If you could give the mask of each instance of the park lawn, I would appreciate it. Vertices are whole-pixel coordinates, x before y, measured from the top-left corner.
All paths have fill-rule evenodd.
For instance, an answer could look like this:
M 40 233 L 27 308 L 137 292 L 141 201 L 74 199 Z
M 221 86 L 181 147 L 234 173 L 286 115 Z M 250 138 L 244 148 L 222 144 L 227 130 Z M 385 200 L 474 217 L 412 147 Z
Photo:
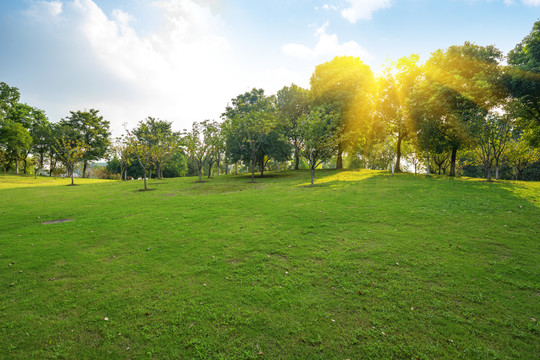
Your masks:
M 505 182 L 487 183 L 478 180 L 404 174 L 393 176 L 383 171 L 317 171 L 315 187 L 310 187 L 308 171 L 272 173 L 249 184 L 247 176 L 217 176 L 204 183 L 195 183 L 196 178 L 149 180 L 151 191 L 141 192 L 142 181 L 101 181 L 74 179 L 80 186 L 67 186 L 59 180 L 0 176 L 0 350 L 0 358 L 29 359 L 64 358 L 71 359 L 188 358 L 237 359 L 269 358 L 350 359 L 532 359 L 539 355 L 540 282 L 539 271 L 540 183 Z M 42 222 L 63 219 L 72 221 L 47 225 Z

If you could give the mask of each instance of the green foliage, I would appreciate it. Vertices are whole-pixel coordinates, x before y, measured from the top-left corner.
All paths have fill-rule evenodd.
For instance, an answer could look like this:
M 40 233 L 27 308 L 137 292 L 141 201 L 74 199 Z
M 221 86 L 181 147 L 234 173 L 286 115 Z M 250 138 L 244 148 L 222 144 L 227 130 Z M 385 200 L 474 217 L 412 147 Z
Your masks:
M 110 143 L 110 125 L 109 121 L 103 119 L 103 117 L 99 115 L 99 110 L 91 109 L 88 111 L 70 111 L 70 116 L 60 121 L 61 126 L 69 126 L 76 132 L 76 139 L 82 143 L 86 144 L 87 148 L 83 156 L 82 161 L 84 162 L 83 173 L 83 177 L 85 177 L 88 163 L 90 161 L 98 160 L 104 157 L 108 150 Z
M 286 141 L 285 134 L 280 133 L 277 121 L 275 97 L 265 95 L 263 89 L 254 89 L 232 99 L 232 105 L 227 107 L 225 112 L 222 116 L 225 122 L 224 127 L 226 150 L 226 156 L 233 162 L 241 161 L 251 165 L 252 181 L 254 181 L 255 166 L 258 165 L 262 177 L 264 168 L 269 159 L 274 159 L 278 161 L 286 161 L 290 156 L 290 144 Z
M 289 87 L 286 86 L 277 92 L 276 99 L 276 104 L 279 121 L 279 126 L 290 141 L 294 151 L 294 169 L 299 170 L 299 149 L 300 134 L 299 123 L 300 119 L 309 115 L 310 99 L 310 91 L 302 88 L 294 84 Z
M 532 32 L 521 41 L 508 55 L 508 66 L 506 71 L 505 82 L 507 88 L 509 92 L 516 101 L 513 112 L 525 132 L 525 137 L 531 146 L 540 147 L 540 21 L 537 21 L 533 26 Z
M 318 65 L 312 75 L 310 80 L 313 104 L 317 106 L 321 105 L 334 107 L 335 114 L 339 114 L 341 132 L 338 137 L 338 156 L 336 168 L 342 168 L 341 157 L 342 152 L 356 148 L 366 141 L 365 137 L 372 123 L 372 95 L 374 91 L 375 82 L 372 70 L 358 58 L 349 56 L 336 57 L 331 61 Z
M 338 143 L 336 139 L 340 138 L 334 134 L 341 132 L 341 123 L 338 115 L 330 108 L 325 108 L 323 105 L 311 110 L 310 115 L 301 117 L 298 122 L 299 134 L 299 145 L 300 155 L 307 160 L 311 173 L 311 185 L 314 184 L 315 169 L 337 152 Z

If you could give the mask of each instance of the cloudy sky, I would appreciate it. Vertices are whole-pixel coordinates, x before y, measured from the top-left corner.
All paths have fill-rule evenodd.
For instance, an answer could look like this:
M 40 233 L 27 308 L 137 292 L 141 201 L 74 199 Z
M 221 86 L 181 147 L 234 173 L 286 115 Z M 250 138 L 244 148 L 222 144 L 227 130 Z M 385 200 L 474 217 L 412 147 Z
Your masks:
M 376 72 L 385 61 L 416 53 L 425 61 L 431 52 L 468 41 L 481 45 L 495 45 L 506 54 L 531 31 L 534 22 L 540 19 L 540 0 L 197 0 L 0 0 L 0 80 L 21 89 L 22 101 L 45 110 L 51 121 L 55 122 L 69 115 L 69 111 L 96 108 L 112 125 L 114 135 L 121 134 L 123 122 L 130 128 L 149 115 L 171 121 L 175 130 L 188 128 L 192 122 L 219 118 L 230 99 L 254 87 L 263 87 L 268 94 L 292 83 L 307 87 L 315 66 L 339 55 L 356 55 Z

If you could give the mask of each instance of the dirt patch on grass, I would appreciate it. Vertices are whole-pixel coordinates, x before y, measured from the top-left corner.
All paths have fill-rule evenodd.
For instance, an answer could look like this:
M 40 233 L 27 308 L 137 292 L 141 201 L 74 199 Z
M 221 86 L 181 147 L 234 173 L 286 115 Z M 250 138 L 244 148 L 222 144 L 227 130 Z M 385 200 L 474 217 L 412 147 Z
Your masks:
M 55 220 L 42 222 L 42 224 L 54 224 L 58 223 L 69 222 L 73 221 L 73 219 L 57 219 L 59 220 Z
M 142 192 L 147 191 L 152 191 L 157 189 L 148 188 L 146 189 L 140 189 L 136 191 Z

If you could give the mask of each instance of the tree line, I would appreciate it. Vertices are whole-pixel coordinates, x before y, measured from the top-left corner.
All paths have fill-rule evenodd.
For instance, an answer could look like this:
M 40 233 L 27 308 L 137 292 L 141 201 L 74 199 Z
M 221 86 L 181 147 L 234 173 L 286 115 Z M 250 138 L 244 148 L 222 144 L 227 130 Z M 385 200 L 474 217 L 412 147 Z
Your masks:
M 34 173 L 43 172 L 46 164 L 48 175 L 67 173 L 73 177 L 77 164 L 84 178 L 91 162 L 105 158 L 109 161 L 103 172 L 115 173 L 123 179 L 138 177 L 150 177 L 195 175 L 203 182 L 203 173 L 208 174 L 241 170 L 251 173 L 252 182 L 257 171 L 262 177 L 266 168 L 309 168 L 313 185 L 316 169 L 322 167 L 384 169 L 400 172 L 407 168 L 455 176 L 460 172 L 465 175 L 483 176 L 488 180 L 511 177 L 523 180 L 526 167 L 538 169 L 540 137 L 540 21 L 536 21 L 530 34 L 505 55 L 494 46 L 480 46 L 469 42 L 437 51 L 424 63 L 414 54 L 385 65 L 383 70 L 377 75 L 357 57 L 342 56 L 317 66 L 311 77 L 309 90 L 295 85 L 286 86 L 273 95 L 266 95 L 263 89 L 255 89 L 236 96 L 225 109 L 220 121 L 208 120 L 193 123 L 191 129 L 175 132 L 171 122 L 150 117 L 140 121 L 134 129 L 125 129 L 125 134 L 112 141 L 108 123 L 96 110 L 72 112 L 57 123 L 50 123 L 43 111 L 20 103 L 18 89 L 0 82 L 0 161 L 4 171 L 28 172 L 28 162 L 33 163 Z M 531 178 L 539 180 L 538 170 Z

